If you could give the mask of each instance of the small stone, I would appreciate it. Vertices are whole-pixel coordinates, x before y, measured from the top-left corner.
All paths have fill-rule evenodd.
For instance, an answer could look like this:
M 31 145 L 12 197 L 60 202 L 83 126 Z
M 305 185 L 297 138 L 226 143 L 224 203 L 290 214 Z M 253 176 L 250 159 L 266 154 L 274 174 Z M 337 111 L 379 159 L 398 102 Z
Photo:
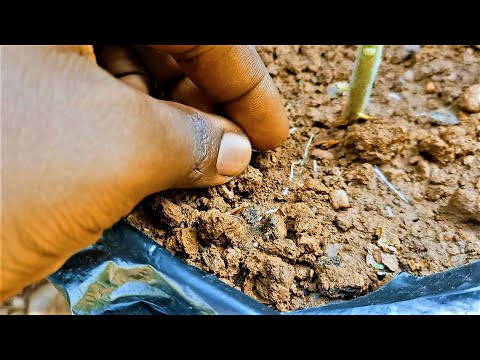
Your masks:
M 460 100 L 460 106 L 467 111 L 472 112 L 480 112 L 480 84 L 476 84 L 471 86 L 465 91 Z
M 447 126 L 458 125 L 460 122 L 456 114 L 452 111 L 448 109 L 442 108 L 437 110 L 426 113 L 426 115 L 429 121 L 438 125 Z M 435 109 L 436 105 L 434 105 Z
M 428 81 L 425 85 L 425 91 L 428 93 L 434 93 L 436 90 L 436 86 L 434 82 L 430 81 Z
M 403 75 L 403 79 L 409 82 L 415 81 L 414 80 L 414 72 L 411 70 L 407 70 Z
M 466 165 L 471 168 L 473 165 L 475 161 L 475 156 L 471 155 L 470 156 L 466 156 L 463 160 L 463 164 Z
M 12 298 L 10 304 L 11 309 L 13 309 L 18 310 L 23 309 L 26 307 L 26 303 L 24 298 L 20 296 L 16 296 Z
M 331 258 L 336 258 L 337 255 L 341 247 L 341 245 L 337 243 L 333 243 L 335 244 L 327 244 L 325 253 Z
M 382 253 L 381 256 L 381 260 L 384 265 L 390 270 L 393 272 L 401 271 L 400 270 L 398 263 L 398 260 L 396 256 L 392 254 L 388 254 Z
M 450 199 L 448 204 L 445 209 L 445 212 L 450 213 L 466 221 L 471 220 L 478 222 L 480 222 L 480 195 L 478 191 L 465 189 L 457 189 L 452 195 Z
M 330 193 L 330 201 L 332 206 L 334 210 L 337 210 L 350 207 L 349 199 L 347 194 L 346 191 L 342 190 L 335 190 Z

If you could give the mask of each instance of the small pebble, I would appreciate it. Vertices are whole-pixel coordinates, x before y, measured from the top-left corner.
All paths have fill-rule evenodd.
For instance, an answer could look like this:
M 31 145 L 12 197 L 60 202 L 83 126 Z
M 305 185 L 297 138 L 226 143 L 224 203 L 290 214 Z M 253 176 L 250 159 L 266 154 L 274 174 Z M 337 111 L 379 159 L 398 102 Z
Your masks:
M 341 245 L 336 243 L 334 244 L 328 244 L 325 251 L 326 251 L 326 254 L 331 258 L 335 258 L 337 255 L 341 247 Z
M 472 220 L 480 223 L 480 194 L 478 191 L 465 189 L 457 189 L 452 195 L 449 200 L 447 207 L 446 206 L 445 211 L 454 215 L 464 220 Z
M 434 93 L 436 90 L 436 86 L 434 82 L 430 81 L 428 81 L 425 86 L 425 91 L 428 93 Z
M 412 82 L 414 79 L 414 72 L 412 70 L 408 70 L 402 75 L 403 79 L 409 82 Z
M 392 254 L 381 253 L 381 260 L 382 262 L 390 271 L 395 272 L 399 271 L 400 269 L 398 264 L 398 260 L 396 256 Z
M 394 213 L 392 209 L 390 208 L 392 207 L 386 206 L 385 211 L 386 209 L 386 215 L 388 218 L 392 218 L 394 217 Z
M 480 112 L 480 84 L 476 84 L 471 86 L 465 91 L 460 100 L 460 106 L 464 109 L 470 112 Z
M 460 123 L 457 116 L 451 111 L 447 109 L 437 109 L 439 110 L 432 111 L 424 114 L 428 116 L 430 121 L 438 125 L 456 125 Z
M 395 100 L 402 100 L 402 96 L 399 94 L 395 92 L 390 92 L 389 91 L 388 96 L 391 98 Z
M 381 271 L 377 271 L 376 273 L 380 280 L 384 278 L 387 274 L 387 272 Z
M 330 193 L 330 201 L 332 206 L 334 210 L 337 210 L 350 207 L 348 195 L 347 195 L 346 191 L 342 190 L 335 190 Z
M 19 296 L 14 296 L 16 297 L 12 298 L 10 306 L 11 306 L 12 309 L 20 310 L 18 309 L 24 309 L 26 305 L 25 300 L 24 298 Z
M 475 161 L 475 156 L 471 155 L 470 156 L 466 156 L 463 160 L 463 164 L 469 166 L 467 167 L 472 167 L 474 165 Z

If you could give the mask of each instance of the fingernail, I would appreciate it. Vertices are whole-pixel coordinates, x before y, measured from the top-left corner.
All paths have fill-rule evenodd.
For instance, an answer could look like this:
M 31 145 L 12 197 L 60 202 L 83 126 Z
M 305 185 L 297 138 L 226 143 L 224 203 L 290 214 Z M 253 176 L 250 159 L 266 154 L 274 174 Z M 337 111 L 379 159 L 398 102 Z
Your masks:
M 235 176 L 242 172 L 248 166 L 251 156 L 251 145 L 249 141 L 245 136 L 233 133 L 225 133 L 221 141 L 217 159 L 217 171 L 220 175 L 227 176 Z

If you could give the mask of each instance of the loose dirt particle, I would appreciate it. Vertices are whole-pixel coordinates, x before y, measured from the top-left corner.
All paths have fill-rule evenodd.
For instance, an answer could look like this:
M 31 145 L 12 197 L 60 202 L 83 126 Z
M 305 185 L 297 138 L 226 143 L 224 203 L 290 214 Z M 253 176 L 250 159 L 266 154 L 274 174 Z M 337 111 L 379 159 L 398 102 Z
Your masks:
M 471 86 L 464 92 L 464 93 L 460 101 L 460 105 L 466 110 L 470 112 L 480 112 L 480 84 L 476 84 Z
M 349 199 L 347 194 L 346 191 L 342 190 L 335 190 L 330 193 L 330 198 L 331 204 L 334 210 L 337 210 L 350 207 Z
M 480 192 L 473 190 L 459 189 L 454 192 L 449 201 L 445 211 L 467 221 L 472 220 L 480 223 Z

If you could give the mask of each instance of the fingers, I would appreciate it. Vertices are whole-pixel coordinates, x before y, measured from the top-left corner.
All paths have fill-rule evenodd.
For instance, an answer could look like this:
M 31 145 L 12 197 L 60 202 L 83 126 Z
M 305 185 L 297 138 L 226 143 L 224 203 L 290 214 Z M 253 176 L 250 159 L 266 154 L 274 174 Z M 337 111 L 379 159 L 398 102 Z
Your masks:
M 171 55 L 168 54 L 162 51 L 157 50 L 147 46 L 134 46 L 135 50 L 141 58 L 146 67 L 148 68 L 153 77 L 156 81 L 160 89 L 164 90 L 169 88 L 172 86 L 184 76 L 183 72 Z
M 194 46 L 150 45 L 152 49 L 169 52 L 193 83 L 215 101 L 222 103 L 228 116 L 246 132 L 250 139 L 254 148 L 261 150 L 273 149 L 284 141 L 288 135 L 288 120 L 279 94 L 262 61 L 255 49 L 250 46 Z
M 98 64 L 114 76 L 130 86 L 139 90 L 145 93 L 149 92 L 151 85 L 151 81 L 146 69 L 138 57 L 132 49 L 126 46 L 96 46 L 95 48 Z
M 183 77 L 173 88 L 170 94 L 171 99 L 182 104 L 190 106 L 198 109 L 205 112 L 212 113 L 219 113 L 221 109 L 219 104 L 215 102 L 209 97 L 201 90 L 187 77 Z

